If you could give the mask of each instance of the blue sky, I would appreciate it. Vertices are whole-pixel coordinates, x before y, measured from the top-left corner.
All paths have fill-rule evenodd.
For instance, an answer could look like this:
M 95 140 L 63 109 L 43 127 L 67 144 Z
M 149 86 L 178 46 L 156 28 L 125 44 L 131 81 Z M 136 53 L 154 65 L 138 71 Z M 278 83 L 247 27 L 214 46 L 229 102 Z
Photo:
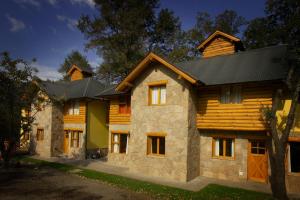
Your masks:
M 85 51 L 84 45 L 87 42 L 82 34 L 76 27 L 76 22 L 81 14 L 97 15 L 97 11 L 94 7 L 93 0 L 0 0 L 0 52 L 8 50 L 13 57 L 20 57 L 29 60 L 36 57 L 37 61 L 34 65 L 39 71 L 39 76 L 44 79 L 57 79 L 61 77 L 57 71 L 59 66 L 63 61 L 67 54 L 74 50 L 78 50 L 84 54 L 88 59 L 91 65 L 95 67 L 101 63 L 101 59 L 93 50 Z M 226 9 L 233 9 L 248 20 L 264 15 L 264 0 L 161 0 L 160 4 L 162 8 L 168 8 L 174 11 L 175 15 L 179 16 L 184 29 L 190 28 L 194 25 L 196 13 L 205 11 L 214 16 L 222 12 Z

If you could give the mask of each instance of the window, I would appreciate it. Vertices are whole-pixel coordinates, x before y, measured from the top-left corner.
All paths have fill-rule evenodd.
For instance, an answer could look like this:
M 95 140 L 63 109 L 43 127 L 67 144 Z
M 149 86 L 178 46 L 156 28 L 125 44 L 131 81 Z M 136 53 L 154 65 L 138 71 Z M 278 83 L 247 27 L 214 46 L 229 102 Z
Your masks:
M 76 102 L 70 102 L 68 110 L 68 114 L 71 115 L 79 115 L 80 111 L 80 105 L 79 101 L 74 101 Z
M 111 146 L 112 153 L 126 153 L 127 155 L 128 151 L 128 134 L 126 133 L 112 133 L 112 137 L 111 140 L 112 148 Z
M 234 139 L 232 138 L 213 138 L 213 157 L 230 158 L 234 158 Z
M 261 140 L 253 140 L 255 141 L 251 141 L 251 153 L 254 154 L 262 154 L 264 155 L 266 151 L 265 141 Z
M 223 104 L 231 104 L 229 103 L 236 104 L 240 104 L 242 102 L 241 93 L 241 86 L 223 86 L 221 90 L 221 94 L 220 103 Z
M 37 141 L 41 141 L 44 140 L 44 129 L 40 128 L 38 128 L 37 131 L 36 137 Z
M 300 173 L 300 161 L 299 157 L 300 153 L 300 142 L 291 142 L 289 143 L 290 149 L 290 172 L 299 173 Z
M 163 85 L 149 86 L 149 105 L 158 105 L 165 104 L 166 102 L 166 86 L 165 84 Z
M 148 136 L 147 141 L 147 154 L 150 155 L 165 155 L 165 136 Z
M 80 146 L 80 137 L 82 132 L 80 131 L 71 131 L 71 147 L 75 148 L 79 148 Z
M 119 102 L 119 113 L 124 114 L 130 114 L 131 111 L 131 107 L 130 96 L 125 96 L 127 97 L 120 97 Z

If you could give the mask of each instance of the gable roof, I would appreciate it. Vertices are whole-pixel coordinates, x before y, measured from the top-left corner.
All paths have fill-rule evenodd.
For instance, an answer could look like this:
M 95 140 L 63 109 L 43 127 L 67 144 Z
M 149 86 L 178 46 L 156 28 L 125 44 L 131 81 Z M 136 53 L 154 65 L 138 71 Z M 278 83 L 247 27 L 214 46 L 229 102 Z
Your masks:
M 148 65 L 149 67 L 149 63 L 153 62 L 157 62 L 168 68 L 182 77 L 188 81 L 194 84 L 197 83 L 197 80 L 192 76 L 188 74 L 179 68 L 173 65 L 157 55 L 151 52 L 128 74 L 126 78 L 117 85 L 116 90 L 118 91 L 122 91 L 128 86 L 132 86 L 131 81 L 135 79 Z
M 284 79 L 287 74 L 287 67 L 282 62 L 287 50 L 287 45 L 278 45 L 264 48 L 235 53 L 235 54 L 219 56 L 208 58 L 201 58 L 191 61 L 177 63 L 173 64 L 183 71 L 189 74 L 206 85 L 213 85 L 234 83 L 251 82 L 274 80 Z
M 76 69 L 80 71 L 81 72 L 87 73 L 90 74 L 94 74 L 92 73 L 94 72 L 89 69 L 83 68 L 78 66 L 74 64 L 73 64 L 71 68 L 68 70 L 67 74 L 70 75 L 73 70 Z
M 241 43 L 241 40 L 240 39 L 236 37 L 225 33 L 217 30 L 213 33 L 198 46 L 197 49 L 201 50 L 199 51 L 203 50 L 206 45 L 215 38 L 215 37 L 220 36 L 227 38 L 227 39 L 236 43 Z
M 60 100 L 67 101 L 72 99 L 87 98 L 95 99 L 97 94 L 101 93 L 106 88 L 105 85 L 98 81 L 93 78 L 85 78 L 80 80 L 68 82 L 55 82 L 45 81 L 40 84 L 39 84 L 41 89 L 48 94 L 50 98 L 52 98 L 56 100 Z

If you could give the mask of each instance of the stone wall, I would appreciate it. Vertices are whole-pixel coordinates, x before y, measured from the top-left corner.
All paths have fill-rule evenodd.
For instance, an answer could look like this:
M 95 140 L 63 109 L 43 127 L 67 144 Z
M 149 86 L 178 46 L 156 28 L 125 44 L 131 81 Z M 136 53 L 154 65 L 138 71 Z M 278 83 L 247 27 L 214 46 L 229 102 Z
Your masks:
M 210 132 L 200 132 L 200 145 L 201 149 L 200 154 L 200 175 L 210 177 L 216 178 L 220 179 L 239 180 L 247 179 L 247 170 L 248 140 L 242 134 L 236 134 L 235 143 L 235 157 L 233 160 L 221 159 L 212 157 L 212 142 L 213 138 Z
M 130 161 L 129 154 L 126 154 L 112 153 L 112 148 L 111 143 L 112 137 L 111 139 L 112 133 L 111 135 L 112 131 L 130 131 L 131 127 L 130 125 L 109 125 L 109 138 L 108 145 L 108 162 L 111 164 L 120 166 L 129 167 L 130 163 Z M 130 148 L 132 148 L 130 136 L 130 132 L 129 134 L 128 141 L 128 152 Z
M 188 107 L 189 97 L 190 93 L 189 89 L 189 85 L 184 79 L 178 79 L 178 75 L 166 68 L 161 66 L 155 66 L 144 71 L 134 83 L 135 87 L 132 89 L 131 104 L 131 124 L 129 148 L 129 152 L 130 162 L 128 162 L 130 170 L 138 172 L 147 175 L 168 178 L 183 181 L 187 181 L 187 154 L 189 122 Z M 148 82 L 167 80 L 166 89 L 167 96 L 166 105 L 156 106 L 148 106 Z M 147 155 L 147 132 L 163 132 L 167 134 L 165 137 L 165 156 L 151 156 Z
M 59 103 L 53 103 L 52 110 L 52 127 L 51 154 L 53 156 L 58 156 L 62 154 L 63 154 L 63 148 L 64 134 L 63 115 L 63 106 Z
M 39 156 L 46 157 L 51 157 L 51 149 L 52 127 L 50 122 L 52 121 L 52 112 L 53 106 L 52 108 L 52 103 L 46 102 L 41 106 L 42 110 L 38 111 L 36 111 L 34 107 L 31 113 L 34 113 L 34 120 L 31 133 L 30 142 L 30 149 L 31 153 L 41 155 Z M 43 140 L 37 141 L 37 129 L 43 129 L 44 131 L 44 136 Z
M 79 140 L 79 148 L 75 148 L 71 147 L 71 134 L 69 137 L 69 150 L 67 155 L 65 155 L 69 158 L 80 159 L 85 159 L 86 138 L 86 124 L 84 123 L 78 124 L 80 123 L 66 123 L 64 124 L 64 128 L 65 130 L 69 129 L 73 130 L 75 129 L 82 130 L 82 133 Z
M 197 117 L 197 99 L 198 101 L 197 94 L 197 90 L 191 87 L 190 89 L 190 93 L 188 101 L 188 135 L 187 152 L 187 179 L 188 181 L 193 179 L 200 175 L 200 136 L 197 127 L 196 119 Z

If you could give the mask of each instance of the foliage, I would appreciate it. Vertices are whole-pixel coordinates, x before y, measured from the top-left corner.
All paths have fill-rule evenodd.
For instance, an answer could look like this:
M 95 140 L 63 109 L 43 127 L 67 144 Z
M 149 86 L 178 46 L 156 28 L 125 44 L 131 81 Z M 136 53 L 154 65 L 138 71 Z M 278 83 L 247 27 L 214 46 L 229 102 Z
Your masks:
M 100 15 L 93 17 L 82 15 L 77 26 L 85 36 L 88 41 L 86 45 L 87 49 L 96 49 L 99 55 L 103 58 L 103 62 L 99 68 L 98 74 L 110 81 L 119 81 L 126 76 L 135 65 L 150 51 L 152 51 L 174 62 L 189 60 L 199 56 L 199 52 L 196 48 L 202 40 L 217 29 L 233 34 L 239 33 L 241 27 L 246 24 L 246 20 L 234 11 L 230 10 L 226 10 L 222 13 L 214 18 L 206 13 L 199 13 L 197 17 L 197 24 L 191 29 L 185 31 L 181 29 L 181 24 L 179 18 L 175 16 L 173 12 L 168 9 L 159 9 L 158 4 L 158 0 L 132 0 L 128 1 L 112 0 L 95 0 L 96 6 Z
M 4 139 L 9 140 L 14 142 L 18 142 L 20 137 L 20 132 L 22 128 L 25 133 L 29 131 L 32 120 L 29 115 L 21 115 L 21 110 L 23 109 L 28 112 L 30 112 L 31 104 L 37 92 L 37 88 L 33 81 L 37 79 L 33 74 L 37 71 L 30 66 L 27 62 L 21 59 L 12 59 L 8 53 L 6 52 L 1 54 L 0 63 L 0 83 L 1 81 L 0 90 L 1 95 L 0 98 L 0 113 L 1 111 L 0 120 L 0 145 L 3 144 Z
M 267 16 L 263 18 L 257 18 L 251 21 L 244 35 L 247 48 L 255 48 L 273 45 L 276 44 L 288 44 L 288 51 L 286 56 L 282 63 L 289 67 L 286 83 L 286 87 L 278 88 L 273 98 L 272 108 L 267 111 L 265 116 L 268 124 L 271 130 L 268 142 L 268 150 L 271 167 L 271 173 L 270 182 L 274 198 L 279 199 L 288 199 L 287 195 L 285 179 L 285 160 L 288 138 L 294 123 L 296 108 L 299 99 L 300 85 L 300 25 L 300 2 L 296 0 L 268 0 L 266 2 L 265 11 Z M 285 99 L 291 99 L 291 106 L 288 114 L 285 118 L 284 125 L 282 122 L 278 127 L 278 122 L 276 114 L 280 107 L 281 101 Z
M 58 71 L 63 74 L 63 79 L 65 80 L 69 80 L 69 75 L 68 77 L 67 73 L 69 70 L 74 64 L 83 69 L 88 69 L 86 70 L 92 71 L 92 68 L 88 62 L 86 57 L 82 55 L 79 51 L 73 51 L 69 54 L 68 54 L 64 61 L 61 65 Z
M 212 199 L 247 199 L 251 200 L 254 199 L 271 199 L 270 195 L 263 193 L 251 191 L 243 189 L 235 188 L 212 184 L 210 184 L 198 192 L 194 192 L 178 188 L 171 187 L 148 182 L 115 175 L 105 173 L 97 171 L 86 169 L 74 170 L 79 169 L 72 165 L 44 161 L 30 158 L 26 157 L 18 158 L 26 162 L 30 162 L 41 166 L 45 166 L 50 167 L 66 172 L 74 173 L 81 176 L 91 179 L 98 180 L 119 187 L 131 190 L 136 192 L 140 192 L 147 193 L 157 199 Z

